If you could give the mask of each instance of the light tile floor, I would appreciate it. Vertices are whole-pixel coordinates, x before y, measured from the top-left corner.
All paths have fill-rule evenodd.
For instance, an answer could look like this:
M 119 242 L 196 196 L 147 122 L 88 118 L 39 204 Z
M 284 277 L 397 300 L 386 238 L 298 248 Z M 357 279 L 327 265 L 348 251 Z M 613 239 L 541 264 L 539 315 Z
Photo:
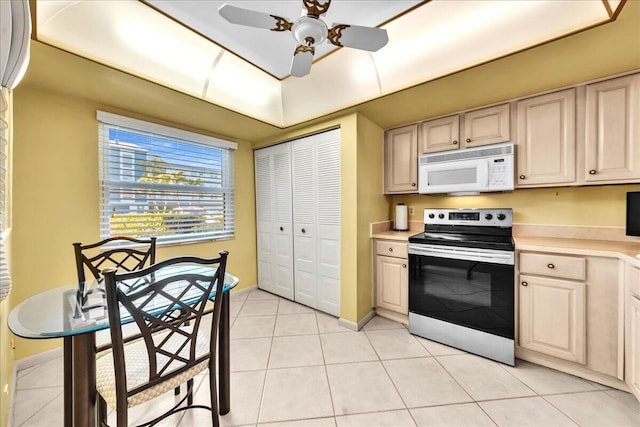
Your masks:
M 258 290 L 232 295 L 231 365 L 232 411 L 221 419 L 223 426 L 286 426 L 290 427 L 417 426 L 640 426 L 640 404 L 629 394 L 546 368 L 519 360 L 514 368 L 410 335 L 403 325 L 378 317 L 373 318 L 360 332 L 354 332 L 339 325 L 335 318 Z M 13 427 L 45 427 L 62 425 L 62 360 L 58 358 L 18 372 L 13 414 Z M 168 426 L 210 426 L 210 415 L 205 410 L 192 410 L 175 415 L 161 425 Z M 170 391 L 165 398 L 133 409 L 131 422 L 139 422 L 151 413 L 170 407 L 175 401 Z M 203 374 L 197 381 L 196 401 L 208 403 L 208 388 Z

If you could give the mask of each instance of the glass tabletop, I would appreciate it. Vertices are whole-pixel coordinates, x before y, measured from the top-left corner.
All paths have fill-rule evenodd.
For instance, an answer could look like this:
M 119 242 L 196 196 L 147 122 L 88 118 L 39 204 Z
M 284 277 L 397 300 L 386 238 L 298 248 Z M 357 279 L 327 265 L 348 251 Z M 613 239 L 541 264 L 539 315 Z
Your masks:
M 24 338 L 37 339 L 57 338 L 91 332 L 109 328 L 109 323 L 106 308 L 106 297 L 102 280 L 92 280 L 79 284 L 65 286 L 42 292 L 32 296 L 15 307 L 10 313 L 8 319 L 9 329 L 16 335 Z M 154 280 L 160 280 L 171 275 L 188 273 L 195 274 L 212 275 L 217 268 L 199 265 L 188 266 L 173 266 L 161 269 L 154 273 Z M 225 276 L 224 292 L 229 291 L 238 284 L 238 278 L 228 273 Z M 134 283 L 119 283 L 118 286 L 125 286 L 129 289 L 134 289 L 145 284 L 149 279 L 142 278 Z M 127 312 L 123 310 L 122 324 L 131 321 Z M 180 293 L 180 285 L 176 284 L 173 288 L 176 293 Z M 215 291 L 209 298 L 213 300 L 215 296 Z M 189 296 L 183 296 L 188 300 Z

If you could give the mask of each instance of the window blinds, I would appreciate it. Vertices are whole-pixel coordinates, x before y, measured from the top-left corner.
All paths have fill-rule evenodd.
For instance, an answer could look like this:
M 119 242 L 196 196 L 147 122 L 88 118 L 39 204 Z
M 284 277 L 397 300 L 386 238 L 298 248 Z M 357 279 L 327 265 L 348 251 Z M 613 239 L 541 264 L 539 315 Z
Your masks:
M 160 242 L 181 242 L 208 239 L 230 238 L 234 236 L 235 203 L 234 198 L 234 152 L 237 144 L 210 137 L 98 111 L 101 197 L 100 216 L 101 238 L 117 235 L 127 235 L 133 237 L 156 236 Z

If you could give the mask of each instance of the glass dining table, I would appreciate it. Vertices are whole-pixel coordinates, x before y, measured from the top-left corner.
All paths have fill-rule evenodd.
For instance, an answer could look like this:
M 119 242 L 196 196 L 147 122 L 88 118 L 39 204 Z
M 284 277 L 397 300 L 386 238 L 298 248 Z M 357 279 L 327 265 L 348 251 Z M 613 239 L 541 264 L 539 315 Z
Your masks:
M 96 357 L 96 332 L 109 329 L 109 324 L 103 280 L 92 280 L 79 284 L 60 287 L 33 295 L 15 307 L 10 313 L 8 319 L 9 329 L 17 336 L 29 339 L 40 339 L 63 338 L 64 350 L 64 427 L 96 427 L 96 393 L 95 389 Z M 218 336 L 219 408 L 221 416 L 230 411 L 230 388 L 229 291 L 238 284 L 238 278 L 227 273 L 225 277 L 221 318 Z M 208 274 L 216 267 L 198 266 L 184 266 L 189 272 Z M 132 321 L 127 312 L 121 319 L 123 324 Z M 187 271 L 175 270 L 171 274 L 183 273 Z M 214 300 L 217 295 L 211 294 L 209 299 Z

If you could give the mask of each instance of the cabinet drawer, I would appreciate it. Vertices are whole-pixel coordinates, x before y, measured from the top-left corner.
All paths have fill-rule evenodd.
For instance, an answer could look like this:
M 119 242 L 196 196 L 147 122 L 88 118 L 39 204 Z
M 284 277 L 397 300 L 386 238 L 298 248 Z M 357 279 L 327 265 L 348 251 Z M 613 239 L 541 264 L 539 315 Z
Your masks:
M 403 242 L 385 241 L 376 241 L 376 254 L 379 255 L 390 256 L 400 258 L 408 258 L 408 244 Z
M 521 273 L 524 273 L 549 276 L 556 278 L 561 278 L 577 280 L 586 280 L 586 258 L 575 257 L 549 254 L 529 253 L 521 253 L 519 260 L 520 261 L 519 268 Z

